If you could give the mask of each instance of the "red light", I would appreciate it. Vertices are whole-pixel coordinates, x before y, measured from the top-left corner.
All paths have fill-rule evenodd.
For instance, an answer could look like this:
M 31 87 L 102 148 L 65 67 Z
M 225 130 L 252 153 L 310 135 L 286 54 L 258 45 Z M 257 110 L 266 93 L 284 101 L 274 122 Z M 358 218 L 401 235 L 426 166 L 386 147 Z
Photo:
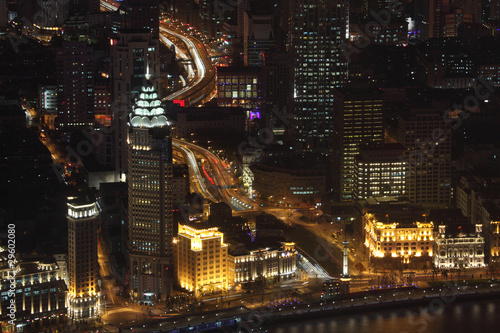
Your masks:
M 185 107 L 185 101 L 183 100 L 173 100 L 173 103 L 176 104 L 177 104 L 182 107 Z

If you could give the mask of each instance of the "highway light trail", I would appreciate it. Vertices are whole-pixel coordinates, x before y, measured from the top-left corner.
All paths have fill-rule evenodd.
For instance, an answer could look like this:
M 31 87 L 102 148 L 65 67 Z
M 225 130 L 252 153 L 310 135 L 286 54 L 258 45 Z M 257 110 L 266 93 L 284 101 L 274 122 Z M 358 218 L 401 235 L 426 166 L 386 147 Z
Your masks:
M 181 40 L 187 47 L 194 62 L 195 67 L 197 71 L 194 81 L 190 83 L 185 87 L 163 98 L 163 100 L 173 100 L 192 89 L 196 86 L 201 83 L 205 76 L 207 71 L 206 67 L 199 53 L 197 48 L 193 42 L 188 38 L 184 36 L 166 28 L 164 26 L 160 26 L 160 30 L 162 31 L 162 35 L 166 38 L 165 33 L 173 36 Z

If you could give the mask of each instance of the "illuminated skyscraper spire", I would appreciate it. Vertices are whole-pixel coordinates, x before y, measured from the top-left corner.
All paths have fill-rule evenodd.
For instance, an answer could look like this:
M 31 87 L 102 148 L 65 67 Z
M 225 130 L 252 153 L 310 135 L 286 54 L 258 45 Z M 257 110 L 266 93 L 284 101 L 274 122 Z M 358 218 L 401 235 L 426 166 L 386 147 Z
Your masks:
M 145 85 L 143 85 L 140 91 L 139 96 L 135 104 L 132 108 L 132 112 L 130 115 L 130 126 L 133 128 L 148 128 L 169 126 L 172 124 L 165 115 L 165 110 L 161 105 L 161 101 L 152 83 L 148 80 Z M 146 73 L 146 77 L 148 77 L 150 73 Z

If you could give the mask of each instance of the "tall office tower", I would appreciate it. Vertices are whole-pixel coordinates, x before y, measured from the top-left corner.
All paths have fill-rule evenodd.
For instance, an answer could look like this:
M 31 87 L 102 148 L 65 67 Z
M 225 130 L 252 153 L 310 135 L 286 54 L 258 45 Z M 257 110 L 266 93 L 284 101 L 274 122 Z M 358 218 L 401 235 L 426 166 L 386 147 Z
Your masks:
M 68 317 L 76 321 L 98 317 L 100 314 L 100 295 L 97 284 L 99 272 L 97 250 L 97 226 L 99 213 L 95 201 L 88 200 L 88 198 L 78 198 L 69 200 L 67 217 L 68 223 L 68 276 L 69 280 L 68 293 Z
M 146 72 L 148 71 L 152 78 L 159 77 L 160 69 L 158 40 L 153 38 L 147 29 L 120 29 L 118 35 L 118 39 L 111 41 L 112 45 L 111 49 L 112 69 L 112 106 L 114 134 L 115 158 L 115 169 L 119 174 L 121 179 L 124 180 L 124 175 L 127 171 L 127 126 L 128 114 L 132 107 L 133 98 L 139 93 L 141 87 L 146 81 Z M 158 90 L 158 81 L 154 81 L 155 88 Z
M 427 38 L 439 38 L 443 37 L 444 29 L 444 15 L 450 12 L 450 0 L 428 0 L 428 8 L 427 6 L 428 14 L 427 19 L 428 25 Z
M 405 147 L 404 159 L 408 164 L 408 170 L 406 184 L 407 194 L 411 202 L 429 206 L 444 207 L 449 204 L 451 192 L 451 135 L 450 123 L 443 120 L 443 113 L 433 109 L 412 110 L 411 114 L 399 118 L 397 133 L 397 141 Z
M 67 140 L 73 131 L 93 126 L 94 122 L 93 105 L 93 48 L 85 42 L 75 41 L 63 41 L 61 46 L 57 47 L 56 53 L 57 75 L 57 89 L 58 107 L 57 128 L 63 140 Z
M 151 31 L 154 39 L 159 39 L 159 23 L 160 13 L 159 0 L 127 0 L 124 6 L 120 6 L 120 10 L 125 12 L 125 27 L 129 29 L 147 29 Z
M 335 89 L 332 98 L 334 99 L 333 116 L 333 146 L 334 152 L 331 157 L 332 167 L 333 192 L 337 201 L 347 201 L 353 199 L 355 170 L 355 157 L 359 154 L 360 146 L 367 144 L 379 143 L 383 142 L 383 98 L 382 93 L 378 90 L 357 90 Z
M 128 248 L 130 264 L 130 284 L 134 300 L 150 303 L 155 303 L 160 300 L 165 300 L 172 290 L 172 268 L 173 260 L 172 243 L 173 239 L 172 210 L 172 145 L 170 135 L 170 122 L 166 117 L 157 93 L 152 83 L 148 81 L 142 88 L 130 115 L 129 135 L 128 139 L 129 155 L 128 162 L 129 166 L 128 181 L 128 213 L 129 241 Z
M 292 16 L 292 46 L 294 90 L 292 135 L 296 143 L 296 148 L 300 151 L 313 151 L 327 153 L 331 151 L 333 124 L 333 89 L 344 86 L 347 76 L 347 61 L 342 51 L 343 43 L 347 40 L 348 32 L 348 6 L 345 0 L 334 1 L 320 0 L 295 0 Z

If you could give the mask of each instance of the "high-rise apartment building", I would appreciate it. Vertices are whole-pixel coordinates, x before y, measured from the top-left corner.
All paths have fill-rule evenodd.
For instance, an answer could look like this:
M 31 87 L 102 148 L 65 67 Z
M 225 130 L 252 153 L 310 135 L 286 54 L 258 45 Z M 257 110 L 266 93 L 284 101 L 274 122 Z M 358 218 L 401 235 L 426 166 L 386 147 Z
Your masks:
M 397 132 L 397 141 L 405 147 L 404 158 L 408 164 L 408 170 L 406 183 L 407 193 L 410 202 L 432 206 L 445 206 L 449 204 L 451 193 L 451 134 L 450 122 L 446 122 L 443 117 L 443 113 L 433 109 L 414 110 L 408 115 L 400 117 Z
M 294 117 L 291 130 L 298 150 L 305 151 L 314 151 L 327 153 L 331 151 L 333 128 L 333 89 L 344 86 L 347 76 L 347 61 L 342 51 L 348 38 L 348 8 L 347 1 L 301 0 L 295 0 L 292 10 L 292 44 L 294 96 L 293 101 L 293 111 Z
M 141 87 L 146 81 L 146 74 L 148 71 L 152 78 L 158 77 L 160 72 L 158 40 L 153 38 L 150 32 L 146 29 L 123 29 L 119 31 L 117 40 L 112 40 L 111 56 L 113 68 L 112 69 L 112 105 L 114 134 L 115 158 L 115 171 L 117 171 L 122 179 L 127 171 L 127 125 L 128 115 L 131 109 L 134 97 L 138 95 Z M 158 92 L 158 83 L 154 81 L 155 88 Z
M 332 95 L 334 100 L 333 113 L 333 147 L 334 151 L 331 159 L 333 168 L 332 178 L 334 195 L 338 201 L 345 201 L 353 199 L 355 171 L 355 157 L 359 154 L 360 146 L 367 144 L 381 143 L 383 139 L 383 98 L 382 93 L 378 90 L 357 90 L 335 89 Z
M 63 41 L 56 51 L 57 77 L 57 89 L 58 107 L 57 128 L 61 135 L 61 139 L 69 139 L 69 136 L 73 131 L 93 126 L 94 122 L 93 105 L 94 105 L 93 94 L 93 48 L 85 42 L 75 41 Z
M 68 212 L 67 216 L 68 224 L 68 276 L 69 280 L 68 293 L 68 317 L 77 321 L 89 318 L 94 318 L 100 316 L 100 295 L 97 282 L 99 272 L 97 250 L 97 228 L 99 212 L 95 201 L 91 201 L 86 199 L 75 199 L 68 202 Z
M 165 300 L 172 290 L 172 266 L 173 262 L 172 243 L 173 237 L 172 214 L 172 145 L 169 132 L 171 123 L 166 117 L 156 90 L 151 82 L 147 81 L 142 87 L 131 113 L 128 142 L 129 151 L 128 160 L 128 226 L 129 236 L 128 251 L 130 263 L 130 286 L 134 300 L 150 303 L 155 303 L 160 300 Z

